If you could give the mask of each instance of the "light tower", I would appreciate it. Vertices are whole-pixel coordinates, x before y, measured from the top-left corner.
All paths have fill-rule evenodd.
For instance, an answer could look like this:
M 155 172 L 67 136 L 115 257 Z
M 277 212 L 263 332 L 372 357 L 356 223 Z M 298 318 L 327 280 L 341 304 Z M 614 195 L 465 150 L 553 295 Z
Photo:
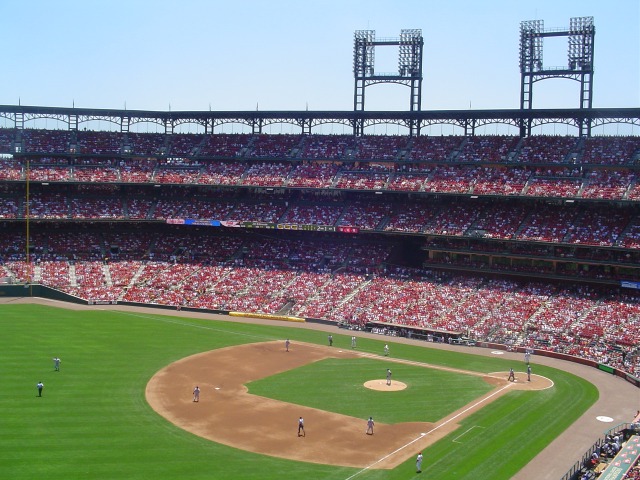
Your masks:
M 580 82 L 580 109 L 592 109 L 594 62 L 594 49 L 595 29 L 593 17 L 571 17 L 569 28 L 545 30 L 543 20 L 522 21 L 520 27 L 520 59 L 521 81 L 520 109 L 533 109 L 533 86 L 535 82 L 549 78 L 566 78 Z M 568 62 L 566 66 L 544 66 L 543 61 L 543 40 L 550 37 L 568 37 Z M 530 134 L 531 124 L 521 126 L 521 134 Z M 580 135 L 584 134 L 584 125 L 580 125 Z
M 402 29 L 399 38 L 390 38 L 376 39 L 376 34 L 374 30 L 359 30 L 354 33 L 354 54 L 353 69 L 355 82 L 354 87 L 354 111 L 365 111 L 365 90 L 367 86 L 384 83 L 394 83 L 408 86 L 410 90 L 410 111 L 421 111 L 422 68 L 423 40 L 421 29 Z M 398 71 L 390 73 L 375 72 L 375 47 L 394 46 L 399 47 L 398 62 Z M 362 125 L 357 123 L 354 127 L 354 132 L 357 136 L 362 134 Z M 413 134 L 414 127 L 412 124 L 411 129 Z

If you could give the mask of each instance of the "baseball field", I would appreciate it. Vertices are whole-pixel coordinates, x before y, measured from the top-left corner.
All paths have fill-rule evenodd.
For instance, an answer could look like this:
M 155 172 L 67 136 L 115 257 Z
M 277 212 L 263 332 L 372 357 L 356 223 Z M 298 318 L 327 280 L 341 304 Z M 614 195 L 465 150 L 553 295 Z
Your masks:
M 283 477 L 318 479 L 411 479 L 510 479 L 580 417 L 598 398 L 598 389 L 588 381 L 570 373 L 534 362 L 532 380 L 527 382 L 525 362 L 496 356 L 483 356 L 404 343 L 391 343 L 391 355 L 382 354 L 386 337 L 359 336 L 356 350 L 350 347 L 350 333 L 332 329 L 333 347 L 327 346 L 327 329 L 301 328 L 281 322 L 246 322 L 161 314 L 156 311 L 89 308 L 71 309 L 35 304 L 5 303 L 0 305 L 0 345 L 5 369 L 0 377 L 0 469 L 3 478 L 22 479 L 205 479 L 278 479 Z M 424 453 L 423 474 L 415 472 L 415 457 L 419 450 Z M 365 435 L 366 421 L 371 416 L 376 420 L 375 435 Z M 387 368 L 393 370 L 392 390 L 383 385 Z M 305 436 L 297 435 L 297 419 L 305 417 Z M 517 382 L 506 381 L 509 368 L 515 369 Z M 200 402 L 193 402 L 192 391 L 199 384 Z M 60 371 L 54 371 L 53 357 L 61 357 Z M 44 383 L 43 396 L 38 398 L 36 383 Z M 291 341 L 288 353 L 284 348 L 287 337 Z

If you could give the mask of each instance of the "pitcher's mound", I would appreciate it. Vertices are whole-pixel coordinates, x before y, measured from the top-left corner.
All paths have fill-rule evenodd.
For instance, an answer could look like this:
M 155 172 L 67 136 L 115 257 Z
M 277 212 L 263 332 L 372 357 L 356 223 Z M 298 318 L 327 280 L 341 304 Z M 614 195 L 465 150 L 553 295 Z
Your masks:
M 378 379 L 374 380 L 371 380 L 364 383 L 364 386 L 367 388 L 378 391 L 398 391 L 403 390 L 407 388 L 406 384 L 402 382 L 394 380 L 391 383 L 391 385 L 387 385 L 386 379 Z

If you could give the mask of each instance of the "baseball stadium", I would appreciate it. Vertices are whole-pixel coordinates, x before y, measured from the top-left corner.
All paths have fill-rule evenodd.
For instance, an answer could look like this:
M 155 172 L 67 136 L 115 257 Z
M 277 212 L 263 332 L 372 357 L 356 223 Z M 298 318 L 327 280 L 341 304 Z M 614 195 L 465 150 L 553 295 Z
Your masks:
M 623 480 L 640 478 L 640 140 L 640 108 L 594 108 L 596 18 L 571 17 L 566 28 L 547 29 L 542 20 L 522 21 L 519 27 L 520 108 L 512 109 L 429 110 L 421 108 L 426 46 L 420 29 L 403 29 L 398 37 L 378 37 L 373 29 L 353 33 L 353 109 L 343 110 L 179 111 L 0 105 L 0 346 L 5 369 L 0 379 L 0 471 L 6 479 L 311 479 Z M 534 94 L 543 80 L 572 80 L 578 87 L 574 108 L 534 108 Z M 365 109 L 366 92 L 392 85 L 408 93 L 408 108 L 394 111 Z M 544 38 L 567 42 L 566 64 L 558 68 L 544 63 Z M 390 48 L 397 53 L 397 72 L 380 73 L 375 57 Z M 541 133 L 551 124 L 561 126 L 562 134 Z M 434 133 L 444 124 L 453 134 Z M 331 124 L 341 133 L 322 133 Z

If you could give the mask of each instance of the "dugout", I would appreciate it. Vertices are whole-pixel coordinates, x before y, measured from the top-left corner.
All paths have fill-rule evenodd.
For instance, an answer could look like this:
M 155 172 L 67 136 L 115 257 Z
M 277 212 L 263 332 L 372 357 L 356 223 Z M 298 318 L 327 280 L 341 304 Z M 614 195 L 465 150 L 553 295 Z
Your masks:
M 378 322 L 366 322 L 364 330 L 368 332 L 386 335 L 411 338 L 440 343 L 463 344 L 466 339 L 461 331 L 452 331 L 397 324 L 390 322 L 376 321 Z

